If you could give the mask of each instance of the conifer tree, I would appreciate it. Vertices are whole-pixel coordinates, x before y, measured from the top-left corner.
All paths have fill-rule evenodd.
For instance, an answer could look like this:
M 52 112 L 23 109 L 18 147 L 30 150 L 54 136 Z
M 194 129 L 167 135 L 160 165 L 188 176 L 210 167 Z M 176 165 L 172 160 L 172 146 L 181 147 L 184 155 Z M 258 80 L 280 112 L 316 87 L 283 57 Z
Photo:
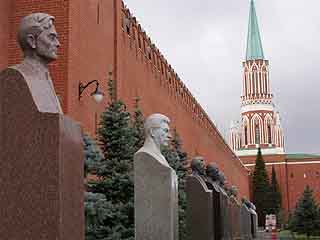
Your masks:
M 274 166 L 272 166 L 272 174 L 270 190 L 270 194 L 269 198 L 270 202 L 270 209 L 269 213 L 272 213 L 278 215 L 280 212 L 282 199 L 281 198 L 281 194 L 279 188 L 278 182 L 277 181 L 276 174 Z
M 300 234 L 305 234 L 307 235 L 307 239 L 310 239 L 310 236 L 317 233 L 319 227 L 319 222 L 318 207 L 314 198 L 312 189 L 307 185 L 302 195 L 298 201 L 297 205 L 295 210 L 291 221 L 290 222 L 290 229 L 294 232 L 296 232 Z
M 179 239 L 188 239 L 188 234 L 186 224 L 186 197 L 185 186 L 187 174 L 188 173 L 187 166 L 187 153 L 183 151 L 182 146 L 182 142 L 179 135 L 175 128 L 173 131 L 173 136 L 170 143 L 170 146 L 166 147 L 162 147 L 162 152 L 169 164 L 176 172 L 178 179 L 178 185 L 179 207 Z
M 100 126 L 97 132 L 97 136 L 102 148 L 104 159 L 97 172 L 99 179 L 95 184 L 90 185 L 91 192 L 103 194 L 105 197 L 103 207 L 102 225 L 100 225 L 99 231 L 94 232 L 96 239 L 111 240 L 117 239 L 126 240 L 134 240 L 134 195 L 133 172 L 133 159 L 135 139 L 129 112 L 126 109 L 125 104 L 121 101 L 114 98 L 114 89 L 112 80 L 108 82 L 110 99 L 105 111 L 102 113 L 101 118 Z
M 85 162 L 84 168 L 85 178 L 89 172 L 90 173 L 95 174 L 100 165 L 102 161 L 103 157 L 102 153 L 100 149 L 92 138 L 86 134 L 83 135 L 84 146 Z
M 86 222 L 85 228 L 85 232 L 86 240 L 93 240 L 97 239 L 96 235 L 99 235 L 99 232 L 104 228 L 103 223 L 104 216 L 105 212 L 103 211 L 104 199 L 105 198 L 103 194 L 94 194 L 89 192 L 85 192 L 85 224 Z M 103 158 L 101 151 L 93 139 L 86 134 L 85 133 L 83 137 L 84 143 L 85 162 L 84 167 L 85 178 L 89 173 L 95 175 L 100 166 L 102 162 Z M 88 189 L 91 184 L 89 181 L 87 184 Z M 95 185 L 95 182 L 91 183 Z
M 135 140 L 134 149 L 135 149 L 134 152 L 138 151 L 143 145 L 144 143 L 145 138 L 144 127 L 144 117 L 139 105 L 140 101 L 140 99 L 141 98 L 137 97 L 135 98 L 135 102 L 133 114 L 133 127 Z
M 270 190 L 270 186 L 266 169 L 264 161 L 262 155 L 261 150 L 259 147 L 255 165 L 255 167 L 252 180 L 252 185 L 253 189 L 252 193 L 253 197 L 253 202 L 255 205 L 257 210 L 258 216 L 258 222 L 259 226 L 264 226 L 265 221 L 265 217 L 268 212 L 270 207 L 269 198 Z

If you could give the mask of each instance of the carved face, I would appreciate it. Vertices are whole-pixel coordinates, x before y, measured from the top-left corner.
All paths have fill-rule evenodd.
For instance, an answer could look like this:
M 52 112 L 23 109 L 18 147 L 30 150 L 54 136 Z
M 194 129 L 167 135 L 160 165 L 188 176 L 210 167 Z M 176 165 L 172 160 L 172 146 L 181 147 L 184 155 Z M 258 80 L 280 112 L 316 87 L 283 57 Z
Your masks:
M 205 175 L 205 166 L 203 158 L 197 157 L 198 158 L 194 158 L 191 163 L 191 167 L 193 172 L 198 174 L 201 175 Z
M 160 127 L 154 128 L 152 130 L 152 136 L 155 142 L 160 146 L 168 146 L 171 137 L 169 125 L 165 122 L 164 121 L 160 123 Z
M 39 56 L 47 62 L 49 62 L 53 61 L 57 59 L 57 52 L 60 45 L 60 43 L 58 39 L 58 35 L 54 26 L 53 25 L 48 29 L 46 29 L 40 33 L 36 40 L 36 46 L 35 50 L 38 56 Z
M 209 177 L 214 181 L 217 181 L 219 178 L 219 170 L 217 166 L 215 164 L 211 163 L 207 166 L 207 168 L 206 172 Z

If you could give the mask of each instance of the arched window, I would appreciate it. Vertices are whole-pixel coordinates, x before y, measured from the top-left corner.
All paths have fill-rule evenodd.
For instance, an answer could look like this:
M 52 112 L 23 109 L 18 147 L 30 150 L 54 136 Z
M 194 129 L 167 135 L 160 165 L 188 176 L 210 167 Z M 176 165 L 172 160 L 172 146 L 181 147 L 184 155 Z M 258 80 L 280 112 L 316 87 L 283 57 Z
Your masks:
M 271 127 L 269 123 L 267 127 L 268 139 L 268 143 L 271 144 L 272 143 L 271 132 Z
M 260 144 L 260 132 L 259 125 L 257 122 L 255 125 L 255 140 L 256 144 Z
M 245 145 L 248 145 L 248 129 L 246 125 L 244 128 L 244 135 Z

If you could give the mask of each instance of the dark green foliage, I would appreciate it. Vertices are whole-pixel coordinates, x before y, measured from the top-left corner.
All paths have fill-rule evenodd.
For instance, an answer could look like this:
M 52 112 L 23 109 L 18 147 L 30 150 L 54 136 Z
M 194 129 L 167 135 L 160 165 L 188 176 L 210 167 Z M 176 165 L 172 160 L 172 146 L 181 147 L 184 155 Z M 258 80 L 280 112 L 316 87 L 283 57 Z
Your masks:
M 119 100 L 114 102 L 110 102 L 105 112 L 101 116 L 100 128 L 98 130 L 98 138 L 101 144 L 103 153 L 105 158 L 105 165 L 98 173 L 99 176 L 108 176 L 114 172 L 114 171 L 123 173 L 128 171 L 131 166 L 128 165 L 126 161 L 131 161 L 134 153 L 134 143 L 133 130 L 130 124 L 130 113 L 126 111 L 126 105 Z
M 109 84 L 109 89 L 110 101 L 105 111 L 101 116 L 100 126 L 97 132 L 97 136 L 102 148 L 104 159 L 100 167 L 96 172 L 99 180 L 89 186 L 89 190 L 94 193 L 98 193 L 103 194 L 105 198 L 102 205 L 103 212 L 98 230 L 93 232 L 87 231 L 86 239 L 89 239 L 89 233 L 96 238 L 90 239 L 103 240 L 134 240 L 134 194 L 133 171 L 133 157 L 135 150 L 136 139 L 134 130 L 131 123 L 130 113 L 126 111 L 126 107 L 124 103 L 119 100 L 115 100 L 114 95 L 113 83 L 110 79 Z
M 319 210 L 314 198 L 313 193 L 313 192 L 309 186 L 306 186 L 306 187 L 302 195 L 298 201 L 296 208 L 292 217 L 290 220 L 290 223 L 289 228 L 294 232 L 296 232 L 300 234 L 306 234 L 308 239 L 312 235 L 318 234 L 318 230 L 320 226 L 319 223 Z
M 261 149 L 259 147 L 258 151 L 252 182 L 253 192 L 252 190 L 253 198 L 253 202 L 255 205 L 257 210 L 258 216 L 258 222 L 259 226 L 264 226 L 265 222 L 265 218 L 266 214 L 268 214 L 270 206 L 269 198 L 270 192 L 270 186 L 266 169 L 264 161 L 262 157 Z
M 186 198 L 185 185 L 187 174 L 187 153 L 182 150 L 182 142 L 175 128 L 173 132 L 173 137 L 171 141 L 170 146 L 162 148 L 162 152 L 169 164 L 176 172 L 178 178 L 179 202 L 179 239 L 188 239 L 188 234 L 186 226 Z
M 95 141 L 90 137 L 87 135 L 85 133 L 83 137 L 84 145 L 85 160 L 84 171 L 86 177 L 88 173 L 92 173 L 95 174 L 99 168 L 103 158 L 103 155 L 100 149 L 97 145 Z
M 133 128 L 134 132 L 135 142 L 134 149 L 135 147 L 135 152 L 137 151 L 143 146 L 145 138 L 144 129 L 144 117 L 141 110 L 139 105 L 140 99 L 141 98 L 137 97 L 136 96 L 134 109 L 133 116 Z
M 276 214 L 277 216 L 280 212 L 281 206 L 281 201 L 282 201 L 278 183 L 277 181 L 276 174 L 274 167 L 273 165 L 272 168 L 272 174 L 270 190 L 270 197 L 269 195 L 270 203 L 270 208 L 269 213 Z
M 125 208 L 124 204 L 120 203 L 118 204 L 114 204 L 109 201 L 107 201 L 104 194 L 94 193 L 88 192 L 85 196 L 85 209 L 86 231 L 86 240 L 94 240 L 101 239 L 106 240 L 121 239 L 135 239 L 132 237 L 134 233 L 132 228 L 128 228 L 118 223 L 127 221 L 126 211 L 122 212 Z
M 85 211 L 86 233 L 86 240 L 92 240 L 99 239 L 98 235 L 102 234 L 104 231 L 105 225 L 104 227 L 104 222 L 107 216 L 107 210 L 105 207 L 107 203 L 106 199 L 104 195 L 105 194 L 98 194 L 100 193 L 95 194 L 90 192 L 86 192 L 85 195 Z

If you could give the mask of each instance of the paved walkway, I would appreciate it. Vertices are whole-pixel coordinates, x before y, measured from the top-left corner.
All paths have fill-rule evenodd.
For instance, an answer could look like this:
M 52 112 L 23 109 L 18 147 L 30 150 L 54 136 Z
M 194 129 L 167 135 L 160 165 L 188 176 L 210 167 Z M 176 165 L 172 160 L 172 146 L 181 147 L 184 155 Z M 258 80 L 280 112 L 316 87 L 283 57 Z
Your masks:
M 257 236 L 257 240 L 278 240 L 278 238 L 272 238 L 272 234 L 270 232 L 258 231 Z

